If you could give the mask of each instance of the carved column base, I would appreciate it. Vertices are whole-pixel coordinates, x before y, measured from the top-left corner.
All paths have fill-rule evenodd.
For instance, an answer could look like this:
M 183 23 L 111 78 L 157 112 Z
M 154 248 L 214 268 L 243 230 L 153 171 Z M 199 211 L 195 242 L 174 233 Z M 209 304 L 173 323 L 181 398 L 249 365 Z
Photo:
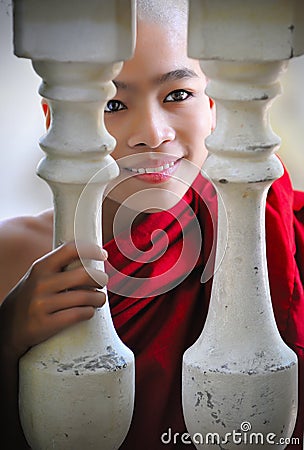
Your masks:
M 217 254 L 224 256 L 214 277 L 211 299 L 206 324 L 198 341 L 185 352 L 183 363 L 183 404 L 186 426 L 197 448 L 214 448 L 214 444 L 223 449 L 251 448 L 255 449 L 276 447 L 282 449 L 287 446 L 279 438 L 287 438 L 292 435 L 297 413 L 297 360 L 295 355 L 283 342 L 277 329 L 272 309 L 268 280 L 265 239 L 265 205 L 267 192 L 272 182 L 283 174 L 282 164 L 273 153 L 280 142 L 269 126 L 268 108 L 271 101 L 281 90 L 277 80 L 285 63 L 251 63 L 215 61 L 202 63 L 202 67 L 210 81 L 206 92 L 216 101 L 217 115 L 217 126 L 213 134 L 207 138 L 206 144 L 211 154 L 203 167 L 221 195 L 225 211 L 219 210 Z M 226 213 L 228 221 L 228 241 L 224 241 L 226 222 Z

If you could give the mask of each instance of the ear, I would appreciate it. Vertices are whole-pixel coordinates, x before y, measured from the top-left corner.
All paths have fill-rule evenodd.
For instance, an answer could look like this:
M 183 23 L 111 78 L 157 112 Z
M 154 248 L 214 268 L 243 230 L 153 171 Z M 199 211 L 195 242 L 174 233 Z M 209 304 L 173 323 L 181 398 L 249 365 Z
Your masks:
M 47 131 L 48 130 L 50 126 L 51 119 L 50 110 L 49 106 L 45 99 L 44 98 L 41 102 L 43 110 L 45 117 L 45 122 Z
M 209 99 L 210 108 L 211 114 L 211 131 L 213 132 L 215 128 L 216 124 L 216 108 L 215 103 L 210 97 Z

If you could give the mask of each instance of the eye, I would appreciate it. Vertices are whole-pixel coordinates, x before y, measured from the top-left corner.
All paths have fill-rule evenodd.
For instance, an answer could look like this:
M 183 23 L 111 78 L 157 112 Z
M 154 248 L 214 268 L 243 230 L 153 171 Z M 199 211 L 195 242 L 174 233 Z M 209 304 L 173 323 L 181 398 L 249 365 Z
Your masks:
M 108 101 L 104 110 L 107 113 L 114 113 L 123 110 L 127 109 L 126 107 L 121 101 L 117 100 L 112 100 Z
M 163 102 L 180 102 L 185 100 L 194 95 L 190 92 L 183 89 L 179 89 L 171 92 L 166 96 Z

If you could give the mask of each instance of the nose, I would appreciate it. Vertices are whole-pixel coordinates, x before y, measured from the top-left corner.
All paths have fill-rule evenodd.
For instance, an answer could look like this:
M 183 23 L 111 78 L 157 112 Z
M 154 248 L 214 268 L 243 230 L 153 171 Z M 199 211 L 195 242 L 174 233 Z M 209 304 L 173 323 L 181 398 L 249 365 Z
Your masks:
M 128 145 L 130 148 L 141 147 L 147 147 L 150 149 L 155 149 L 162 144 L 172 142 L 175 138 L 175 132 L 168 122 L 165 114 L 160 111 L 158 106 L 146 105 L 138 111 L 134 117 L 129 129 L 129 133 Z

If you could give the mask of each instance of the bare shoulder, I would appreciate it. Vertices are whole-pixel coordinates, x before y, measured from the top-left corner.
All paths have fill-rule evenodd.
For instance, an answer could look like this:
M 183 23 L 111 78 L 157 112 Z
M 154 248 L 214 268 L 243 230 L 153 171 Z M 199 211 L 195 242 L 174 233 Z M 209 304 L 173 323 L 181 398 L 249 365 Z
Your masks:
M 34 216 L 25 216 L 7 219 L 0 222 L 0 270 L 2 282 L 0 284 L 0 304 L 5 296 L 27 271 L 34 261 L 50 251 L 52 248 L 53 213 L 50 209 Z

